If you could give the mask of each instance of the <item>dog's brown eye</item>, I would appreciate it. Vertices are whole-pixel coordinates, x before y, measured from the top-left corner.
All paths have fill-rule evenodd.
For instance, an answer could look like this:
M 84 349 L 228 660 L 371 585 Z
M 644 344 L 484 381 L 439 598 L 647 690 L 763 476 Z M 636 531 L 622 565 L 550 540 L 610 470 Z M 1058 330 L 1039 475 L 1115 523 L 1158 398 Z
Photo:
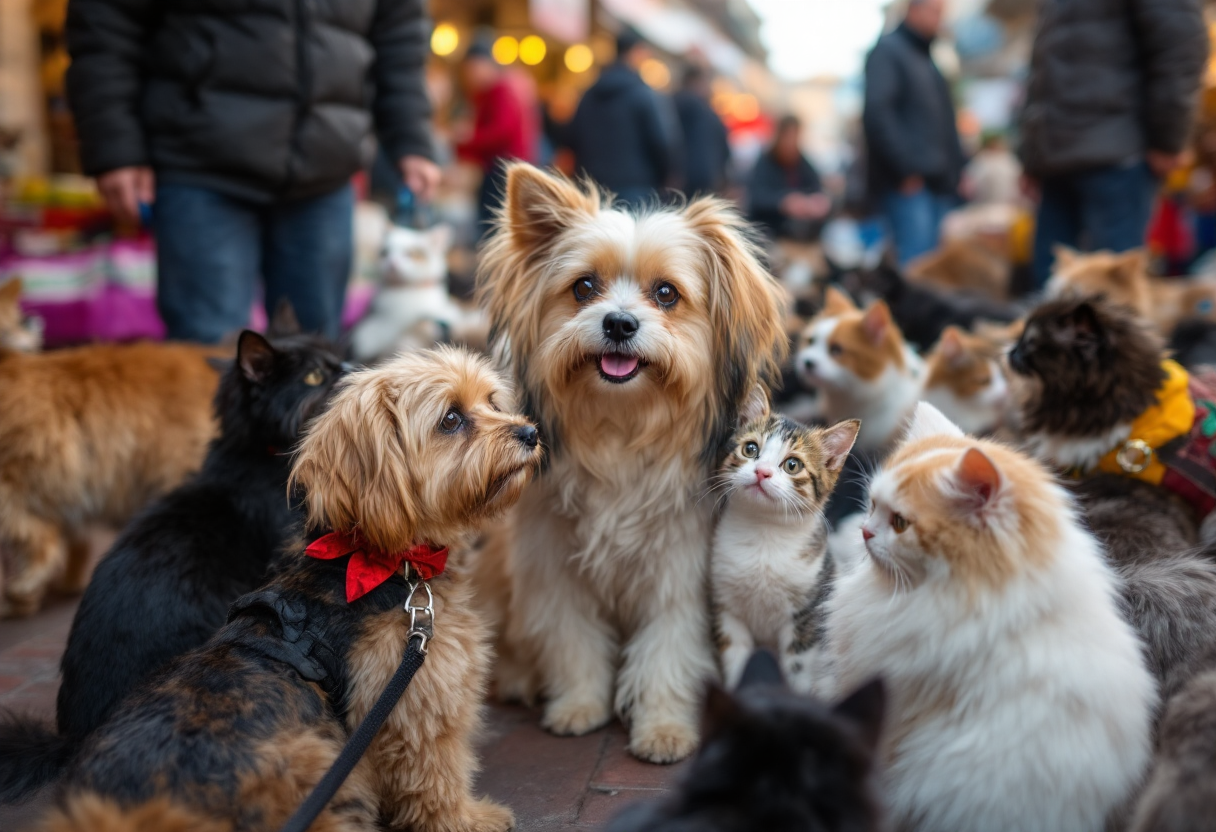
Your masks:
M 439 427 L 442 432 L 449 433 L 453 433 L 459 430 L 464 424 L 464 418 L 456 409 L 451 409 L 444 414 L 441 420 Z
M 844 351 L 843 347 L 837 343 L 831 343 L 828 350 L 831 356 L 836 357 L 842 355 Z
M 595 294 L 595 284 L 593 279 L 589 277 L 581 277 L 573 284 L 573 292 L 577 301 L 582 302 L 588 300 L 591 296 Z
M 323 382 L 325 377 L 323 372 L 319 369 L 313 369 L 303 377 L 303 382 L 309 386 L 320 386 Z
M 655 291 L 654 296 L 657 303 L 662 306 L 667 307 L 673 306 L 679 298 L 678 291 L 669 283 L 662 283 Z
M 754 458 L 758 456 L 759 450 L 758 444 L 752 440 L 743 445 L 742 453 L 745 458 Z
M 794 457 L 789 457 L 784 461 L 783 466 L 784 470 L 790 475 L 794 475 L 800 472 L 803 467 L 803 463 L 798 459 Z
M 891 525 L 896 534 L 901 534 L 905 532 L 911 523 L 899 513 L 894 513 L 891 518 Z

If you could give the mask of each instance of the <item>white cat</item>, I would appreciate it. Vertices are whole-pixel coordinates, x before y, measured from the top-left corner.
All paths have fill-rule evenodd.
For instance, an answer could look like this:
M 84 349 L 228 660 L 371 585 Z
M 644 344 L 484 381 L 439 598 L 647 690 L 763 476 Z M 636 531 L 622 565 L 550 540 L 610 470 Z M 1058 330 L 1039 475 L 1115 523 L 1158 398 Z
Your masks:
M 884 740 L 884 790 L 889 818 L 896 829 L 926 832 L 1096 832 L 1139 784 L 1149 760 L 1151 723 L 1157 695 L 1135 634 L 1117 611 L 1117 582 L 1095 538 L 1081 526 L 1070 498 L 1039 463 L 998 443 L 967 437 L 930 404 L 919 404 L 907 437 L 871 484 L 871 510 L 861 530 L 866 554 L 840 573 L 828 606 L 827 639 L 840 690 L 877 676 L 885 680 L 890 701 Z
M 446 257 L 451 244 L 451 229 L 445 225 L 436 225 L 425 232 L 394 225 L 386 233 L 380 264 L 381 285 L 368 314 L 353 330 L 351 344 L 354 358 L 366 362 L 388 356 L 404 349 L 430 346 L 410 338 L 423 324 L 433 324 L 449 332 L 467 326 L 471 313 L 464 310 L 449 296 Z M 433 340 L 432 327 L 422 327 L 427 331 L 423 341 Z

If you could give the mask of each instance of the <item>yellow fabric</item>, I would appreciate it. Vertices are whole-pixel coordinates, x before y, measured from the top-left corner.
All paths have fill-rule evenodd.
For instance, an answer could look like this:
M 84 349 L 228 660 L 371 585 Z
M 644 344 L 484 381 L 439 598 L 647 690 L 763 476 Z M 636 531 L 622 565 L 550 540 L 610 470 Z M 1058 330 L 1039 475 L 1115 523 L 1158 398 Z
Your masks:
M 1189 392 L 1189 376 L 1184 368 L 1172 360 L 1166 360 L 1161 363 L 1168 376 L 1157 394 L 1157 402 L 1145 411 L 1134 421 L 1127 441 L 1140 440 L 1155 450 L 1176 438 L 1189 432 L 1193 426 L 1196 408 Z M 1118 453 L 1126 443 L 1122 443 L 1102 457 L 1098 464 L 1099 471 L 1130 476 L 1157 485 L 1161 482 L 1166 470 L 1155 452 L 1148 466 L 1138 473 L 1124 470 L 1117 460 Z

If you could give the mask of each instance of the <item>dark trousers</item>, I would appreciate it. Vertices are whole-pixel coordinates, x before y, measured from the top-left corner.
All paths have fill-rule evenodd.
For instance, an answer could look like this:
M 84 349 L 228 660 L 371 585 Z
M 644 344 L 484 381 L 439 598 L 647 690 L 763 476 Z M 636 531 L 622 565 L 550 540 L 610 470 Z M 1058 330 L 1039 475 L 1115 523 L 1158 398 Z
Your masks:
M 263 286 L 268 317 L 283 296 L 290 300 L 303 329 L 335 338 L 340 334 L 342 310 L 353 257 L 353 189 L 348 185 L 321 197 L 268 205 L 243 201 L 205 188 L 169 184 L 157 186 L 154 220 L 158 257 L 158 306 L 170 339 L 215 343 L 247 326 L 259 283 Z
M 1034 266 L 1036 286 L 1041 289 L 1050 277 L 1054 259 L 1053 247 L 1061 244 L 1074 248 L 1120 252 L 1143 246 L 1158 182 L 1144 162 L 1098 168 L 1072 174 L 1046 177 L 1040 180 L 1041 198 L 1037 216 L 1034 249 Z

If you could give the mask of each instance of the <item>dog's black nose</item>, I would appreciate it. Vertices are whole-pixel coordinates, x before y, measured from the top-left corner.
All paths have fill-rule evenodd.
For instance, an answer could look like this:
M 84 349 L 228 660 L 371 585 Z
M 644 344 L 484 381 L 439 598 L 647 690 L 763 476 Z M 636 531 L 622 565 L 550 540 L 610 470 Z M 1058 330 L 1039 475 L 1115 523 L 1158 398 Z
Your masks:
M 535 448 L 538 443 L 538 433 L 536 428 L 531 425 L 518 426 L 515 430 L 515 434 L 526 447 L 530 448 Z
M 1020 342 L 1008 353 L 1008 361 L 1011 369 L 1015 372 L 1022 375 L 1028 374 L 1028 367 L 1025 360 L 1025 355 Z
M 603 329 L 606 337 L 615 342 L 620 343 L 628 340 L 635 335 L 639 327 L 639 323 L 636 317 L 628 313 L 622 312 L 611 312 L 603 318 Z
M 813 359 L 807 358 L 803 360 L 803 368 L 807 371 L 814 371 L 816 365 Z

